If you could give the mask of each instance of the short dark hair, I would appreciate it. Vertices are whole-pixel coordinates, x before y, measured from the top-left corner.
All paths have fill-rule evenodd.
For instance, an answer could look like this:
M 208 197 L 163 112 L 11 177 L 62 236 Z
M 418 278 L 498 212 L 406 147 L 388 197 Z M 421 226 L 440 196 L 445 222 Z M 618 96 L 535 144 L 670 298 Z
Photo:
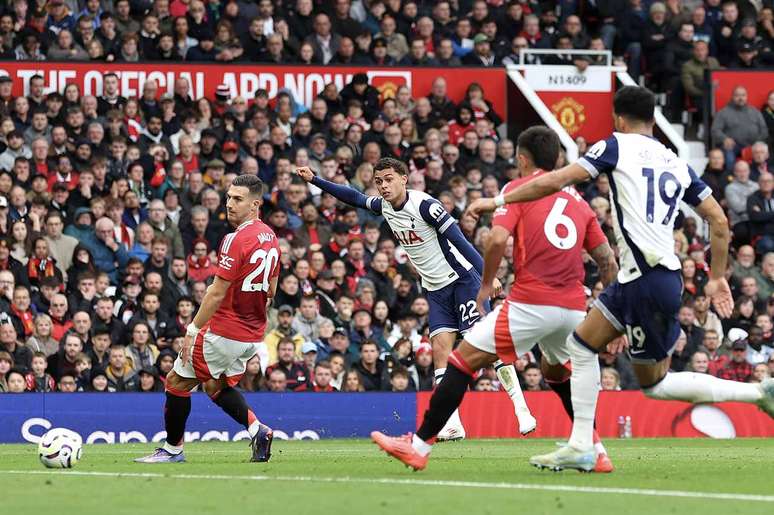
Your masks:
M 374 172 L 385 170 L 391 168 L 397 173 L 401 175 L 408 176 L 408 168 L 404 162 L 395 158 L 389 157 L 385 157 L 379 159 L 374 167 Z
M 614 95 L 614 113 L 618 116 L 641 122 L 653 122 L 654 118 L 655 104 L 655 95 L 648 89 L 644 87 L 634 86 L 624 86 Z
M 538 168 L 549 171 L 555 168 L 560 152 L 560 142 L 556 133 L 552 130 L 543 126 L 534 126 L 522 132 L 519 136 L 517 142 L 518 152 L 530 158 L 533 164 Z
M 376 341 L 375 341 L 371 339 L 367 339 L 362 341 L 359 347 L 361 351 L 366 346 L 374 346 L 377 350 L 378 352 L 379 346 Z
M 236 177 L 232 182 L 232 186 L 247 187 L 251 195 L 256 196 L 262 196 L 264 189 L 264 185 L 261 179 L 254 175 L 244 174 Z

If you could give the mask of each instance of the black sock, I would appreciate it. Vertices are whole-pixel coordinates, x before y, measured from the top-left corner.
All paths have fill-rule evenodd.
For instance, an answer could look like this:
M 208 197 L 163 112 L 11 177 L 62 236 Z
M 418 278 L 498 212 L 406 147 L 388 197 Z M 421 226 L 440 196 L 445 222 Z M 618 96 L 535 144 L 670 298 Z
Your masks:
M 430 440 L 438 434 L 454 411 L 461 403 L 469 385 L 471 377 L 449 362 L 443 380 L 436 388 L 431 398 L 429 408 L 425 413 L 422 425 L 416 433 L 419 438 L 426 441 Z
M 549 386 L 560 398 L 564 408 L 571 420 L 574 420 L 574 413 L 572 404 L 570 379 L 560 382 L 546 381 Z
M 176 447 L 182 445 L 184 436 L 186 422 L 191 410 L 191 400 L 190 396 L 179 396 L 166 392 L 166 402 L 164 410 L 165 427 L 167 434 L 166 440 L 168 444 Z
M 222 389 L 214 400 L 215 404 L 217 405 L 237 422 L 246 428 L 249 427 L 249 415 L 250 410 L 243 395 L 238 391 L 232 387 L 227 387 Z

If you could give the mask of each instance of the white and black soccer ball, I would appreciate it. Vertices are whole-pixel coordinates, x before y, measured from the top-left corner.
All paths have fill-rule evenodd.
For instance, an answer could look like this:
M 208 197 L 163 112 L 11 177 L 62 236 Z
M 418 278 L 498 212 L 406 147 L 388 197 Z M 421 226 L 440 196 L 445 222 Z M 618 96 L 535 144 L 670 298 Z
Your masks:
M 64 428 L 54 428 L 45 433 L 41 438 L 38 447 L 39 458 L 42 464 L 48 468 L 71 468 L 75 466 L 81 458 L 82 450 L 82 439 L 79 434 L 71 430 Z

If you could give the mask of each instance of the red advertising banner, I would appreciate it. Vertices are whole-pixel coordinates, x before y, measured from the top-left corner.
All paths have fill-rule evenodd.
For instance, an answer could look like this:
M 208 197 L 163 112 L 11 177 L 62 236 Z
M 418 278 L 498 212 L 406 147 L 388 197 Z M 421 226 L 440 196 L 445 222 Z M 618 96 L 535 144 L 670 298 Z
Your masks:
M 590 144 L 609 137 L 613 130 L 612 107 L 614 92 L 566 92 L 542 91 L 537 93 L 540 98 L 571 137 L 575 138 L 582 136 Z
M 597 412 L 597 429 L 603 438 L 618 438 L 618 421 L 621 416 L 631 418 L 633 437 L 704 437 L 708 436 L 724 438 L 743 437 L 774 437 L 774 421 L 754 405 L 739 403 L 724 403 L 712 405 L 694 405 L 682 402 L 652 400 L 639 391 L 623 392 L 601 392 Z M 468 392 L 460 409 L 460 413 L 468 438 L 514 438 L 519 436 L 512 403 L 505 392 Z M 537 430 L 527 437 L 567 438 L 571 430 L 571 424 L 557 395 L 552 392 L 525 392 L 527 403 L 538 422 Z M 421 424 L 425 410 L 429 407 L 430 392 L 420 392 L 417 396 L 417 425 Z
M 449 96 L 455 103 L 462 99 L 469 84 L 476 81 L 482 86 L 486 98 L 492 102 L 498 114 L 505 116 L 505 98 L 506 78 L 503 68 L 385 68 L 322 66 L 281 66 L 205 64 L 131 63 L 0 62 L 0 75 L 10 75 L 14 81 L 14 95 L 27 95 L 29 78 L 38 73 L 44 77 L 47 91 L 62 91 L 67 84 L 74 83 L 80 87 L 82 94 L 101 96 L 103 74 L 110 71 L 119 74 L 121 96 L 127 97 L 140 96 L 145 80 L 157 80 L 160 93 L 173 92 L 175 80 L 182 77 L 189 81 L 192 98 L 213 97 L 218 86 L 224 84 L 230 88 L 232 97 L 239 95 L 251 100 L 257 89 L 266 89 L 271 99 L 282 89 L 288 89 L 299 103 L 310 106 L 312 101 L 328 83 L 335 83 L 339 89 L 343 88 L 355 73 L 364 72 L 368 74 L 372 85 L 379 89 L 384 98 L 392 97 L 400 86 L 407 85 L 415 97 L 427 95 L 436 77 L 445 77 Z
M 613 130 L 612 109 L 614 90 L 613 73 L 609 67 L 591 66 L 582 71 L 575 66 L 567 65 L 542 65 L 540 66 L 526 66 L 523 71 L 525 80 L 555 117 L 570 136 L 574 138 L 582 136 L 590 143 L 607 138 Z
M 748 93 L 748 104 L 760 109 L 766 105 L 769 94 L 774 92 L 774 71 L 719 70 L 711 72 L 710 79 L 712 86 L 714 105 L 716 112 L 725 107 L 731 98 L 734 88 L 738 86 L 744 86 Z

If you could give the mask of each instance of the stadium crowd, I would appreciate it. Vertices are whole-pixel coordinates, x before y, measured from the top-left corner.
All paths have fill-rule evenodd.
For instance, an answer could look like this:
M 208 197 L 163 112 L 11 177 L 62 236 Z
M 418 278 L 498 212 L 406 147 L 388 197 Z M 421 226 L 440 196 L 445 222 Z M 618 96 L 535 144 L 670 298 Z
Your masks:
M 12 79 L 0 76 L 0 391 L 160 391 L 215 269 L 219 242 L 230 230 L 224 214 L 224 192 L 238 173 L 257 174 L 267 185 L 261 216 L 279 236 L 282 252 L 279 286 L 263 345 L 238 386 L 246 391 L 407 391 L 433 388 L 432 357 L 427 337 L 428 303 L 399 243 L 377 216 L 343 205 L 293 174 L 294 166 L 308 166 L 326 178 L 374 195 L 373 164 L 383 155 L 404 159 L 410 167 L 409 186 L 438 198 L 459 222 L 465 235 L 481 250 L 488 233 L 488 221 L 461 217 L 467 203 L 480 196 L 495 196 L 507 181 L 518 176 L 513 140 L 501 137 L 502 118 L 479 85 L 472 82 L 460 103 L 448 99 L 445 79 L 437 78 L 426 97 L 401 87 L 394 98 L 382 99 L 365 74 L 356 74 L 342 90 L 329 83 L 308 109 L 285 92 L 270 99 L 263 89 L 247 100 L 220 87 L 214 99 L 191 99 L 186 78 L 177 78 L 173 93 L 159 94 L 158 83 L 147 81 L 139 98 L 122 98 L 117 76 L 107 73 L 102 96 L 82 95 L 75 84 L 47 93 L 42 76 L 29 78 L 29 96 L 12 97 Z M 662 92 L 680 67 L 656 71 L 668 51 L 693 60 L 702 45 L 724 65 L 732 65 L 753 34 L 759 62 L 770 62 L 771 4 L 670 1 L 645 5 L 639 0 L 563 4 L 564 17 L 552 3 L 361 1 L 244 2 L 52 0 L 44 5 L 12 0 L 0 18 L 4 57 L 23 59 L 175 59 L 284 63 L 493 65 L 517 61 L 519 47 L 613 48 Z M 720 321 L 701 292 L 707 276 L 707 243 L 692 217 L 680 217 L 674 245 L 682 260 L 685 292 L 680 321 L 683 331 L 672 359 L 673 370 L 691 369 L 741 381 L 758 381 L 774 372 L 774 202 L 769 145 L 774 137 L 774 94 L 762 112 L 748 104 L 742 87 L 712 123 L 713 148 L 703 177 L 726 208 L 734 231 L 733 258 L 728 271 L 736 303 L 732 319 Z M 611 390 L 637 387 L 627 355 L 602 353 L 602 387 Z M 581 189 L 614 247 L 607 177 L 601 176 Z M 537 348 L 515 363 L 525 390 L 544 390 Z M 588 302 L 602 293 L 593 261 L 587 259 Z M 493 370 L 483 370 L 473 388 L 484 391 L 500 388 Z M 497 274 L 507 289 L 513 281 L 510 253 Z
M 774 13 L 771 0 L 599 0 L 595 1 L 477 0 L 301 0 L 213 1 L 189 0 L 7 0 L 0 16 L 0 58 L 23 60 L 70 60 L 118 62 L 167 61 L 367 65 L 390 66 L 498 66 L 521 63 L 521 49 L 611 50 L 636 81 L 642 76 L 649 88 L 668 95 L 669 112 L 676 118 L 686 105 L 702 108 L 700 101 L 704 92 L 703 71 L 723 67 L 754 69 L 773 65 Z M 529 55 L 527 63 L 573 64 L 583 69 L 589 65 L 606 63 L 601 55 Z

